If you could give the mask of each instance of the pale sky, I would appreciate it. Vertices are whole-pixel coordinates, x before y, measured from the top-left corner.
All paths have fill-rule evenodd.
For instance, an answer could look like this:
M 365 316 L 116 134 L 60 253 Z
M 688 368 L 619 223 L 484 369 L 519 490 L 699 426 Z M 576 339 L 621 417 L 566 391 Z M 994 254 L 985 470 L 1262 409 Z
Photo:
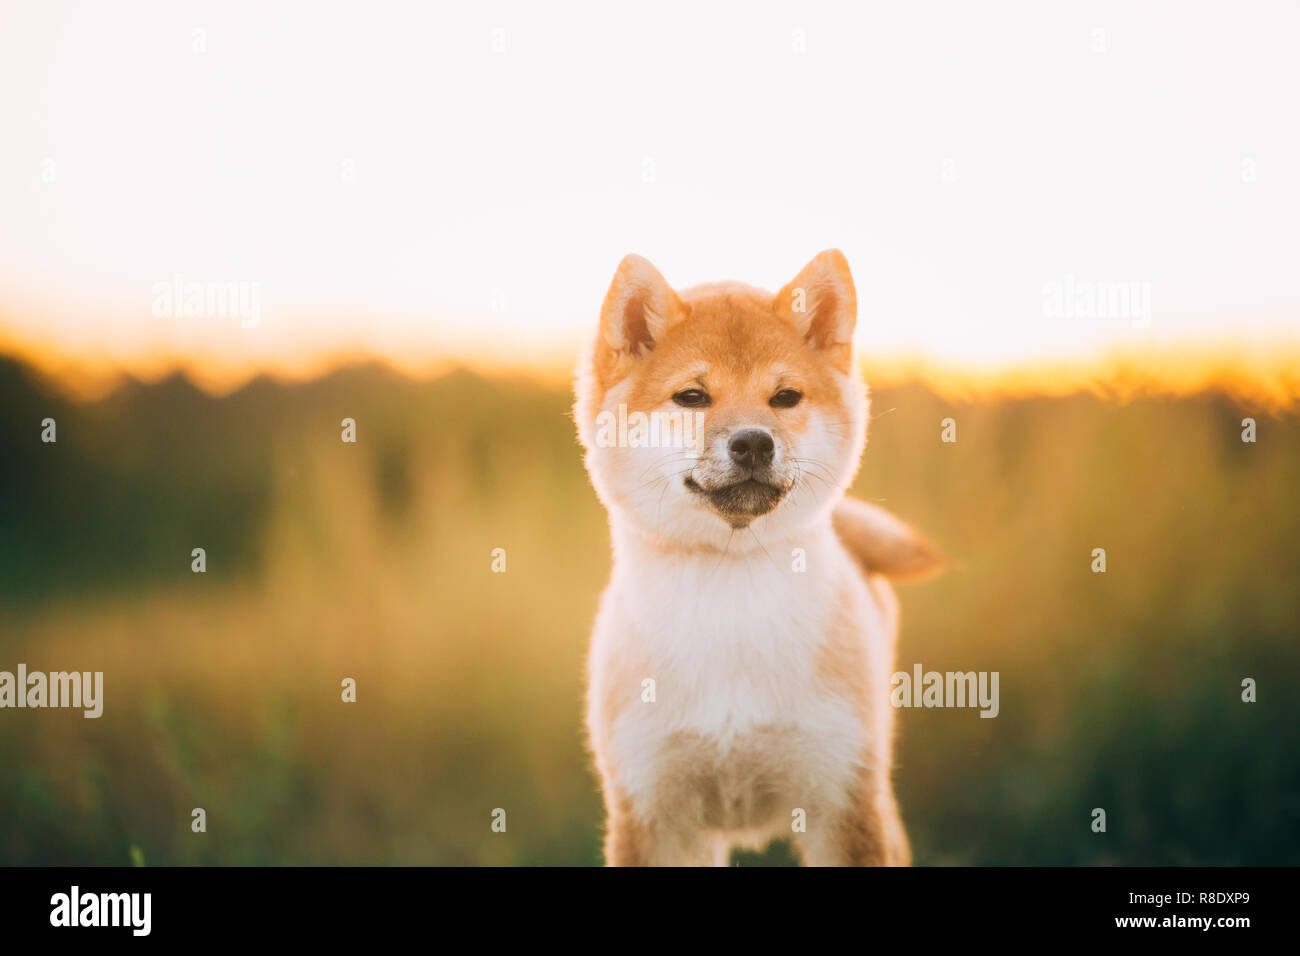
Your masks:
M 863 350 L 975 363 L 1079 355 L 1108 346 L 1208 338 L 1295 342 L 1300 324 L 1300 56 L 1300 7 L 1293 3 L 888 4 L 746 3 L 420 3 L 3 3 L 0 28 L 0 343 L 132 367 L 162 359 L 250 370 L 301 366 L 333 353 L 372 354 L 410 365 L 440 359 L 564 362 L 591 329 L 617 261 L 628 251 L 648 256 L 675 286 L 733 277 L 775 290 L 822 248 L 841 247 L 856 274 Z M 261 319 L 253 329 L 228 316 L 155 315 L 154 285 L 183 282 L 257 284 Z M 1045 289 L 1138 282 L 1151 306 L 1147 322 L 1049 314 Z

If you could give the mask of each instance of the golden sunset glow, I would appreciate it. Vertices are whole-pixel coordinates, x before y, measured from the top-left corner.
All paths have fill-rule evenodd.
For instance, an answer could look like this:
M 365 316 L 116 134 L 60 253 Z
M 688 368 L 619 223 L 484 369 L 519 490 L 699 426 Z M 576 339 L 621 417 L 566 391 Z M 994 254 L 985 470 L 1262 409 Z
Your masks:
M 648 24 L 636 9 L 573 8 L 584 29 L 542 11 L 396 4 L 365 18 L 315 5 L 187 9 L 146 1 L 129 27 L 116 9 L 55 3 L 20 6 L 0 41 L 0 117 L 6 126 L 0 230 L 0 343 L 86 393 L 101 389 L 120 371 L 151 380 L 181 368 L 207 389 L 223 392 L 260 373 L 302 379 L 344 362 L 376 359 L 417 374 L 461 364 L 554 376 L 567 373 L 618 261 L 629 250 L 648 256 L 677 287 L 729 277 L 776 289 L 820 248 L 843 248 L 858 281 L 860 353 L 886 377 L 911 368 L 947 390 L 1088 388 L 1109 375 L 1179 390 L 1220 382 L 1282 402 L 1294 395 L 1300 307 L 1297 283 L 1300 133 L 1284 116 L 1297 69 L 1286 48 L 1300 23 L 1296 9 L 1274 11 L 1289 23 L 1266 32 L 1191 9 L 1171 21 L 1119 4 L 1084 13 L 1026 7 L 1024 26 L 1059 42 L 1027 44 L 1000 19 L 956 6 L 940 19 L 918 10 L 840 11 L 831 19 L 796 4 L 714 13 L 669 4 Z M 256 323 L 230 309 L 158 305 L 157 289 L 174 283 L 206 290 L 233 284 L 256 302 Z

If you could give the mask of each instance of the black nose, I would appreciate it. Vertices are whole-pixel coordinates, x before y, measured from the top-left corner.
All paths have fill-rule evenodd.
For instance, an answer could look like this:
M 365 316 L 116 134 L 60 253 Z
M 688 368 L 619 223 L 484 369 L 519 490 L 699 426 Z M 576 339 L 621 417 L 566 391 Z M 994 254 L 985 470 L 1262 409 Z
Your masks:
M 733 434 L 729 441 L 728 449 L 731 459 L 737 464 L 751 469 L 771 464 L 774 456 L 774 442 L 770 433 L 762 429 L 746 429 Z

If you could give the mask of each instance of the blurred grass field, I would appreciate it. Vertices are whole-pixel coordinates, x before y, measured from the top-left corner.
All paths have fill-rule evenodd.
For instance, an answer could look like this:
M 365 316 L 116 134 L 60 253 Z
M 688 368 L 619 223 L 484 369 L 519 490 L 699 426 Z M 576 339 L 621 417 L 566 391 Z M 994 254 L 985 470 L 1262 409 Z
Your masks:
M 225 398 L 209 397 L 178 376 L 149 387 L 132 382 L 94 404 L 69 403 L 18 363 L 0 360 L 0 669 L 104 671 L 105 716 L 90 721 L 73 711 L 0 710 L 0 864 L 598 864 L 601 803 L 581 735 L 582 666 L 588 631 L 610 563 L 604 515 L 586 481 L 563 389 L 460 372 L 424 383 L 365 366 L 292 387 L 259 380 Z M 900 589 L 904 612 L 899 668 L 1000 671 L 1001 715 L 988 721 L 969 710 L 900 710 L 897 788 L 918 864 L 1292 864 L 1300 862 L 1300 424 L 1215 394 L 1115 402 L 1089 395 L 950 403 L 917 384 L 875 392 L 871 438 L 855 493 L 882 503 L 933 535 L 957 561 L 946 577 Z M 940 419 L 957 419 L 958 443 L 939 443 Z M 1244 415 L 1259 419 L 1258 443 L 1239 440 Z M 358 444 L 340 442 L 341 418 L 357 419 Z M 40 421 L 57 418 L 58 443 L 40 443 Z M 357 679 L 358 703 L 340 702 L 341 678 Z M 1089 571 L 1093 547 L 1107 548 L 1107 574 Z M 1258 703 L 1241 703 L 1242 678 L 1258 680 Z M 1106 808 L 1108 832 L 1090 832 L 1091 808 Z M 190 572 L 193 547 L 207 549 L 207 574 Z M 190 832 L 193 807 L 207 810 L 207 834 Z M 508 572 L 491 574 L 491 551 L 506 548 Z M 780 846 L 743 863 L 788 862 Z M 507 810 L 507 833 L 490 831 L 493 809 Z

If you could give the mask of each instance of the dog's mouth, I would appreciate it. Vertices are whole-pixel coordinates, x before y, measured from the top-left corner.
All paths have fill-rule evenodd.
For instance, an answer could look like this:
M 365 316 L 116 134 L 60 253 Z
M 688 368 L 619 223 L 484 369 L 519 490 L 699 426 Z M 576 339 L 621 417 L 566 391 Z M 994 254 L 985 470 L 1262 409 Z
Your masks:
M 705 488 L 689 475 L 684 481 L 687 489 L 706 498 L 714 509 L 735 528 L 744 528 L 755 518 L 773 511 L 785 494 L 785 489 L 774 484 L 751 477 L 726 485 L 713 488 Z

